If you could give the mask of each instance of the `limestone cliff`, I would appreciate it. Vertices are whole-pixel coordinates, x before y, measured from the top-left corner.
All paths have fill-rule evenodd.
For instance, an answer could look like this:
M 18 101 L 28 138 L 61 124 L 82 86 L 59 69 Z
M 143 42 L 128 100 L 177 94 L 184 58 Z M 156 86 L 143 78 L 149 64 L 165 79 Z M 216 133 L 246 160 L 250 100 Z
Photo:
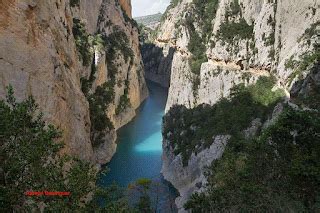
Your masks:
M 139 47 L 138 30 L 135 22 L 125 15 L 124 5 L 120 6 L 117 6 L 116 1 L 103 1 L 98 23 L 98 30 L 102 37 L 104 37 L 109 42 L 107 50 L 99 48 L 95 50 L 95 62 L 97 69 L 95 75 L 95 79 L 93 82 L 93 90 L 97 87 L 109 82 L 113 83 L 114 95 L 114 99 L 108 108 L 107 113 L 108 118 L 111 120 L 116 130 L 129 122 L 136 115 L 135 110 L 139 107 L 141 103 L 148 95 L 148 91 L 144 77 L 144 69 Z M 100 144 L 95 151 L 100 158 L 104 159 L 104 157 L 100 155 L 113 156 L 105 154 L 111 150 L 115 151 L 116 145 L 114 140 L 109 146 L 105 143 Z M 131 6 L 126 9 L 131 11 Z M 126 1 L 130 6 L 130 1 Z
M 170 79 L 172 66 L 172 62 L 175 50 L 173 47 L 166 45 L 158 45 L 154 43 L 155 30 L 149 27 L 147 21 L 143 22 L 141 21 L 139 28 L 139 33 L 140 47 L 145 69 L 145 76 L 147 79 L 157 83 L 163 86 L 168 88 L 170 84 Z
M 16 97 L 21 100 L 28 96 L 33 95 L 47 121 L 59 127 L 63 132 L 63 139 L 66 145 L 64 152 L 94 163 L 102 164 L 110 160 L 115 151 L 116 129 L 127 123 L 135 114 L 135 110 L 148 95 L 144 79 L 143 65 L 139 49 L 138 33 L 135 24 L 131 19 L 131 1 L 121 1 L 121 7 L 117 1 L 109 0 L 58 0 L 51 1 L 29 0 L 18 1 L 2 0 L 0 6 L 0 95 L 2 99 L 5 95 L 6 86 L 10 84 L 14 87 Z M 106 54 L 110 57 L 109 64 L 115 62 L 117 66 L 113 80 L 116 84 L 111 85 L 114 94 L 105 112 L 107 116 L 100 121 L 110 118 L 115 128 L 105 129 L 105 136 L 98 145 L 94 143 L 93 123 L 95 118 L 92 98 L 95 93 L 95 100 L 98 100 L 97 92 L 104 83 L 112 81 L 108 75 L 111 71 L 107 64 Z M 119 32 L 127 40 L 126 47 L 132 53 L 130 57 L 132 62 L 123 60 L 123 53 L 116 51 L 111 53 L 106 44 L 110 39 L 109 35 L 115 31 Z M 126 91 L 127 104 L 119 107 L 120 100 Z
M 168 46 L 160 47 L 151 43 L 144 43 L 141 48 L 142 56 L 144 62 L 145 72 L 145 76 L 147 79 L 157 83 L 163 86 L 164 87 L 169 87 L 170 83 L 171 70 L 172 66 L 172 61 L 174 53 L 174 49 Z
M 121 6 L 126 13 L 131 19 L 132 17 L 132 11 L 131 0 L 119 0 L 119 2 Z
M 200 11 L 192 0 L 182 0 L 172 4 L 164 15 L 164 19 L 157 30 L 157 35 L 153 42 L 156 47 L 165 49 L 164 53 L 168 52 L 169 47 L 175 50 L 172 60 L 171 73 L 171 81 L 176 82 L 170 85 L 170 89 L 167 110 L 174 104 L 181 104 L 191 107 L 203 103 L 213 103 L 222 97 L 228 95 L 228 90 L 234 85 L 240 83 L 254 82 L 253 79 L 263 75 L 275 74 L 279 80 L 279 86 L 290 89 L 292 85 L 299 75 L 289 65 L 290 60 L 299 60 L 313 49 L 316 40 L 315 33 L 316 26 L 319 25 L 319 4 L 315 1 L 305 1 L 300 5 L 298 1 L 234 1 L 230 0 L 218 1 L 213 1 L 205 3 L 212 7 L 205 11 Z M 190 67 L 197 58 L 194 54 L 192 48 L 192 39 L 196 45 L 204 45 L 203 53 L 205 60 L 198 61 L 198 70 Z M 233 73 L 225 76 L 229 71 L 241 73 L 235 77 Z M 212 86 L 218 82 L 217 78 L 221 78 L 220 85 Z M 147 75 L 151 75 L 154 69 L 150 72 L 147 71 Z M 212 6 L 212 2 L 217 2 Z
M 320 9 L 319 3 L 315 0 L 298 1 L 286 0 L 231 0 L 209 1 L 181 0 L 172 2 L 164 16 L 163 20 L 157 30 L 157 35 L 153 42 L 155 46 L 167 49 L 174 49 L 171 69 L 169 94 L 166 108 L 167 112 L 173 105 L 178 104 L 191 108 L 203 103 L 213 105 L 223 97 L 229 97 L 230 89 L 236 85 L 242 83 L 249 85 L 255 83 L 260 76 L 275 76 L 277 80 L 277 87 L 289 92 L 298 80 L 303 78 L 309 73 L 307 68 L 319 55 L 319 31 Z M 202 176 L 203 172 L 202 165 L 192 164 L 197 175 L 188 176 L 190 168 L 183 168 L 178 166 L 179 156 L 172 158 L 172 153 L 164 143 L 164 159 L 163 172 L 166 179 L 170 180 L 179 191 L 182 197 L 177 199 L 178 208 L 183 211 L 181 200 L 186 200 L 195 187 L 194 182 Z M 285 93 L 290 99 L 290 92 Z M 201 155 L 198 160 L 201 161 Z

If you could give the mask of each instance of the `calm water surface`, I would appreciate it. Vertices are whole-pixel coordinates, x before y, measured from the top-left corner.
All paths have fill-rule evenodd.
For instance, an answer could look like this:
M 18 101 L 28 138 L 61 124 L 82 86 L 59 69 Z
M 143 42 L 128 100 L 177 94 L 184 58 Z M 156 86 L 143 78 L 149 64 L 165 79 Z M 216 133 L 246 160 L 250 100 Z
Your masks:
M 149 98 L 144 102 L 138 110 L 135 119 L 127 125 L 122 128 L 118 131 L 118 144 L 117 151 L 111 161 L 107 166 L 111 170 L 104 176 L 100 178 L 103 185 L 108 185 L 114 182 L 121 186 L 125 187 L 130 183 L 140 178 L 148 178 L 152 179 L 160 177 L 161 164 L 162 144 L 161 126 L 167 97 L 167 89 L 161 87 L 154 83 L 148 82 L 148 86 L 150 94 Z
M 157 205 L 157 212 L 176 212 L 173 208 L 176 195 L 176 190 L 164 181 L 160 173 L 162 164 L 161 156 L 162 154 L 162 139 L 161 128 L 167 97 L 167 89 L 164 88 L 154 83 L 147 82 L 150 94 L 149 97 L 141 106 L 137 111 L 137 115 L 132 122 L 122 128 L 118 132 L 118 144 L 117 151 L 110 163 L 106 165 L 109 172 L 105 175 L 101 175 L 99 181 L 99 185 L 106 186 L 110 185 L 115 182 L 118 186 L 126 187 L 140 178 L 148 178 L 153 180 L 160 189 L 156 195 L 160 197 L 159 205 Z

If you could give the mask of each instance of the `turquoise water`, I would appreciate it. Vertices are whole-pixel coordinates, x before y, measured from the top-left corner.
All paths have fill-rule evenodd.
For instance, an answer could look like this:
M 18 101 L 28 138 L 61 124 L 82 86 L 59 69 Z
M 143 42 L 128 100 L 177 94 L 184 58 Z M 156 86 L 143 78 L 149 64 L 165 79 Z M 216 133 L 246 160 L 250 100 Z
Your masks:
M 137 115 L 133 121 L 118 131 L 118 144 L 117 151 L 111 161 L 107 166 L 110 171 L 104 176 L 102 176 L 99 182 L 103 185 L 109 185 L 114 182 L 121 186 L 125 187 L 129 184 L 140 178 L 147 178 L 155 180 L 160 180 L 161 178 L 160 174 L 162 162 L 161 160 L 162 148 L 162 143 L 161 126 L 165 108 L 167 96 L 167 89 L 161 87 L 154 83 L 148 82 L 148 86 L 150 94 L 149 98 L 145 101 L 137 111 Z
M 98 184 L 103 186 L 107 186 L 115 183 L 120 186 L 125 187 L 141 178 L 147 178 L 153 181 L 149 195 L 151 198 L 153 207 L 157 213 L 168 213 L 177 211 L 174 201 L 177 195 L 176 190 L 167 182 L 163 179 L 160 173 L 162 164 L 161 156 L 162 154 L 162 139 L 161 128 L 167 97 L 167 89 L 164 88 L 152 82 L 147 82 L 150 95 L 137 111 L 137 116 L 128 124 L 118 131 L 118 144 L 117 151 L 110 163 L 106 165 L 106 170 L 109 171 L 105 174 L 102 173 L 99 179 Z M 130 206 L 137 202 L 138 197 L 137 194 L 133 194 L 129 195 Z

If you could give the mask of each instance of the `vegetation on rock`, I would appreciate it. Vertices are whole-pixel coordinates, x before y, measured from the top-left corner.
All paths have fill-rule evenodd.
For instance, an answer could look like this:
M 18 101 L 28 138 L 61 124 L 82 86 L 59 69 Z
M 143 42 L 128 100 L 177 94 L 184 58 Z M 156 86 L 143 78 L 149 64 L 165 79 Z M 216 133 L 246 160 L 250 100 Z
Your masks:
M 206 50 L 206 44 L 212 33 L 212 28 L 213 26 L 211 22 L 215 17 L 219 1 L 217 0 L 193 0 L 193 13 L 185 17 L 185 23 L 184 23 L 187 28 L 189 33 L 190 39 L 188 46 L 188 50 L 192 53 L 192 55 L 189 61 L 190 66 L 193 73 L 199 75 L 200 73 L 201 64 L 207 61 Z M 201 33 L 197 32 L 196 27 L 195 29 L 194 23 L 200 23 Z
M 91 60 L 91 72 L 89 78 L 89 79 L 82 77 L 81 80 L 81 87 L 83 92 L 88 99 L 90 112 L 92 142 L 94 146 L 97 146 L 104 142 L 104 138 L 108 132 L 115 128 L 106 113 L 109 105 L 113 103 L 115 94 L 114 89 L 116 82 L 116 76 L 118 73 L 118 68 L 117 61 L 119 52 L 127 64 L 128 62 L 133 65 L 134 55 L 133 51 L 129 46 L 129 40 L 126 34 L 116 26 L 113 27 L 114 32 L 109 35 L 104 35 L 98 34 L 94 36 L 90 36 L 85 33 L 83 26 L 80 23 L 79 27 L 75 28 L 75 35 L 80 35 L 78 40 L 83 42 L 79 42 L 79 48 L 84 50 L 81 58 L 87 58 L 83 61 L 88 65 L 90 64 L 88 61 Z M 94 82 L 96 78 L 95 76 L 97 69 L 93 52 L 93 47 L 99 47 L 100 52 L 105 50 L 109 81 L 97 87 L 95 91 L 91 91 Z M 123 111 L 126 107 L 130 105 L 130 101 L 128 97 L 128 87 L 129 82 L 127 82 L 125 93 L 120 99 L 120 103 L 116 111 L 117 114 Z
M 242 131 L 247 128 L 254 119 L 259 118 L 266 120 L 267 116 L 284 94 L 281 90 L 272 91 L 275 84 L 275 78 L 261 77 L 256 84 L 245 88 L 244 85 L 239 85 L 233 88 L 230 99 L 224 98 L 213 106 L 205 105 L 198 106 L 192 109 L 188 109 L 183 106 L 173 106 L 164 118 L 163 123 L 163 131 L 164 139 L 169 140 L 176 156 L 181 153 L 184 166 L 186 166 L 192 153 L 197 153 L 211 145 L 213 141 L 213 137 L 217 135 L 230 135 L 234 138 L 244 137 Z
M 188 46 L 189 51 L 193 54 L 192 55 L 189 61 L 190 66 L 193 73 L 199 75 L 200 73 L 201 64 L 207 61 L 206 50 L 205 44 L 203 43 L 201 38 L 197 32 L 196 31 L 193 22 L 193 20 L 189 15 L 186 19 L 186 25 L 190 35 L 190 40 Z
M 129 96 L 129 81 L 127 80 L 125 84 L 126 88 L 125 86 L 124 94 L 120 97 L 120 101 L 116 109 L 116 115 L 119 115 L 121 113 L 127 108 L 131 106 L 130 100 L 128 94 Z
M 80 7 L 80 0 L 70 0 L 70 7 Z
M 131 66 L 132 65 L 134 61 L 134 53 L 132 49 L 130 48 L 129 44 L 129 40 L 126 34 L 121 30 L 117 27 L 114 27 L 114 32 L 107 36 L 103 36 L 103 39 L 105 42 L 106 51 L 105 49 L 106 56 L 106 60 L 108 67 L 108 74 L 110 79 L 113 80 L 115 79 L 118 69 L 115 63 L 117 58 L 117 54 L 120 52 L 124 59 L 127 64 L 129 61 Z
M 73 21 L 73 27 L 72 31 L 75 39 L 77 50 L 78 48 L 79 55 L 82 61 L 84 66 L 89 66 L 92 60 L 93 53 L 92 50 L 92 46 L 90 43 L 90 36 L 87 32 L 84 24 L 81 20 L 74 18 Z
M 253 26 L 248 24 L 244 18 L 241 18 L 239 22 L 227 22 L 222 24 L 218 33 L 219 38 L 230 43 L 235 39 L 248 39 L 252 38 L 253 32 Z
M 94 93 L 88 97 L 90 113 L 91 126 L 92 140 L 93 145 L 96 146 L 104 142 L 104 137 L 106 136 L 107 132 L 113 129 L 114 129 L 114 127 L 112 123 L 108 117 L 106 113 L 109 106 L 114 100 L 114 86 L 111 82 L 107 82 L 102 85 L 97 87 Z
M 309 40 L 315 35 L 319 35 L 320 31 L 319 27 L 320 25 L 320 21 L 318 21 L 314 23 L 309 27 L 311 28 L 306 29 L 304 33 L 298 40 L 298 42 L 299 42 L 303 39 L 307 41 L 311 41 Z
M 320 50 L 319 46 L 315 45 L 314 50 L 315 51 L 310 51 L 305 53 L 301 55 L 298 61 L 293 59 L 293 55 L 289 60 L 286 61 L 285 66 L 286 69 L 290 69 L 293 70 L 293 71 L 289 77 L 288 79 L 289 83 L 293 83 L 292 82 L 297 76 L 299 79 L 303 78 L 303 73 L 306 69 L 307 71 L 308 66 L 315 64 L 316 61 L 319 61 L 320 55 Z
M 96 185 L 97 177 L 97 168 L 90 164 L 76 158 L 65 155 L 61 155 L 61 150 L 64 146 L 61 140 L 61 133 L 58 129 L 51 125 L 47 125 L 43 120 L 43 116 L 33 98 L 29 97 L 26 101 L 17 102 L 14 96 L 12 87 L 8 87 L 8 93 L 6 101 L 0 100 L 0 212 L 38 212 L 43 210 L 48 212 L 152 212 L 157 209 L 159 200 L 157 196 L 155 201 L 150 197 L 150 193 L 158 193 L 157 184 L 147 179 L 141 179 L 130 185 L 129 190 L 122 189 L 116 185 L 112 185 L 107 187 L 99 187 Z M 26 192 L 70 192 L 70 196 L 27 196 Z M 135 193 L 136 200 L 133 203 L 128 201 L 128 193 Z M 103 93 L 102 88 L 96 91 Z
M 185 207 L 195 212 L 212 211 L 228 212 L 234 210 L 248 212 L 263 211 L 270 212 L 268 211 L 287 212 L 291 211 L 304 212 L 316 212 L 320 210 L 320 184 L 320 162 L 319 158 L 320 154 L 320 137 L 319 133 L 320 125 L 320 117 L 319 112 L 313 111 L 305 111 L 297 110 L 287 107 L 278 119 L 276 123 L 263 131 L 262 135 L 250 140 L 231 140 L 228 144 L 226 149 L 221 159 L 214 161 L 212 165 L 207 172 L 208 183 L 205 192 L 194 194 Z
M 46 211 L 56 212 L 61 210 L 68 211 L 90 211 L 94 205 L 98 209 L 98 205 L 90 201 L 90 194 L 95 194 L 98 190 L 95 185 L 97 170 L 90 164 L 75 158 L 67 156 L 61 156 L 59 153 L 63 147 L 63 144 L 60 137 L 61 133 L 58 129 L 51 125 L 47 125 L 43 120 L 43 115 L 40 113 L 37 105 L 32 97 L 22 102 L 17 102 L 14 96 L 12 87 L 9 87 L 6 101 L 0 100 L 0 154 L 1 158 L 0 165 L 0 211 L 7 212 L 17 211 L 21 212 L 30 211 L 39 211 L 43 206 Z M 46 191 L 57 192 L 70 192 L 71 196 L 58 197 L 36 196 L 28 196 L 24 194 L 30 191 L 35 192 L 42 192 Z

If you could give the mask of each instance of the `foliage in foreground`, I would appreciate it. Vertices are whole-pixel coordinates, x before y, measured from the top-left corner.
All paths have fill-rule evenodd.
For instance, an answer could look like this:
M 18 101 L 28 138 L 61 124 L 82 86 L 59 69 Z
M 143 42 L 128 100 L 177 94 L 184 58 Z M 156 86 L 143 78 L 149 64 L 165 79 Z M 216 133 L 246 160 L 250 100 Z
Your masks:
M 141 181 L 132 185 L 137 188 L 145 188 L 136 208 L 130 207 L 124 190 L 114 185 L 102 188 L 96 186 L 97 174 L 97 169 L 90 164 L 75 158 L 67 156 L 62 156 L 59 154 L 63 146 L 61 140 L 61 132 L 52 125 L 46 125 L 36 103 L 32 97 L 22 102 L 17 102 L 14 95 L 12 87 L 8 87 L 8 93 L 6 101 L 0 99 L 0 212 L 22 212 L 41 211 L 42 207 L 44 211 L 55 212 L 137 212 L 150 207 L 149 198 L 145 192 L 148 188 L 148 181 Z M 71 192 L 70 196 L 26 196 L 25 193 L 30 192 Z
M 95 191 L 95 178 L 96 170 L 89 164 L 77 159 L 69 157 L 60 157 L 58 153 L 63 146 L 59 139 L 61 134 L 55 127 L 46 125 L 42 118 L 42 114 L 37 112 L 38 108 L 35 102 L 31 97 L 21 103 L 17 103 L 13 95 L 13 90 L 10 86 L 8 90 L 7 101 L 0 101 L 0 153 L 1 159 L 0 168 L 2 169 L 0 191 L 0 208 L 4 211 L 29 211 L 32 209 L 40 209 L 41 204 L 46 205 L 45 209 L 51 211 L 57 211 L 60 209 L 71 210 L 81 209 L 85 210 L 87 206 L 84 201 L 88 194 Z M 56 191 L 71 192 L 71 196 L 65 197 L 54 197 L 40 196 L 29 197 L 24 194 L 28 191 Z
M 213 162 L 212 166 L 208 170 L 207 175 L 208 179 L 207 192 L 198 194 L 194 194 L 185 207 L 195 212 L 205 212 L 209 211 L 218 212 L 243 211 L 248 212 L 316 212 L 320 210 L 320 136 L 319 132 L 320 126 L 320 114 L 315 111 L 296 111 L 288 107 L 282 114 L 277 122 L 272 126 L 265 130 L 261 136 L 249 141 L 245 140 L 231 141 L 228 145 L 221 159 Z

